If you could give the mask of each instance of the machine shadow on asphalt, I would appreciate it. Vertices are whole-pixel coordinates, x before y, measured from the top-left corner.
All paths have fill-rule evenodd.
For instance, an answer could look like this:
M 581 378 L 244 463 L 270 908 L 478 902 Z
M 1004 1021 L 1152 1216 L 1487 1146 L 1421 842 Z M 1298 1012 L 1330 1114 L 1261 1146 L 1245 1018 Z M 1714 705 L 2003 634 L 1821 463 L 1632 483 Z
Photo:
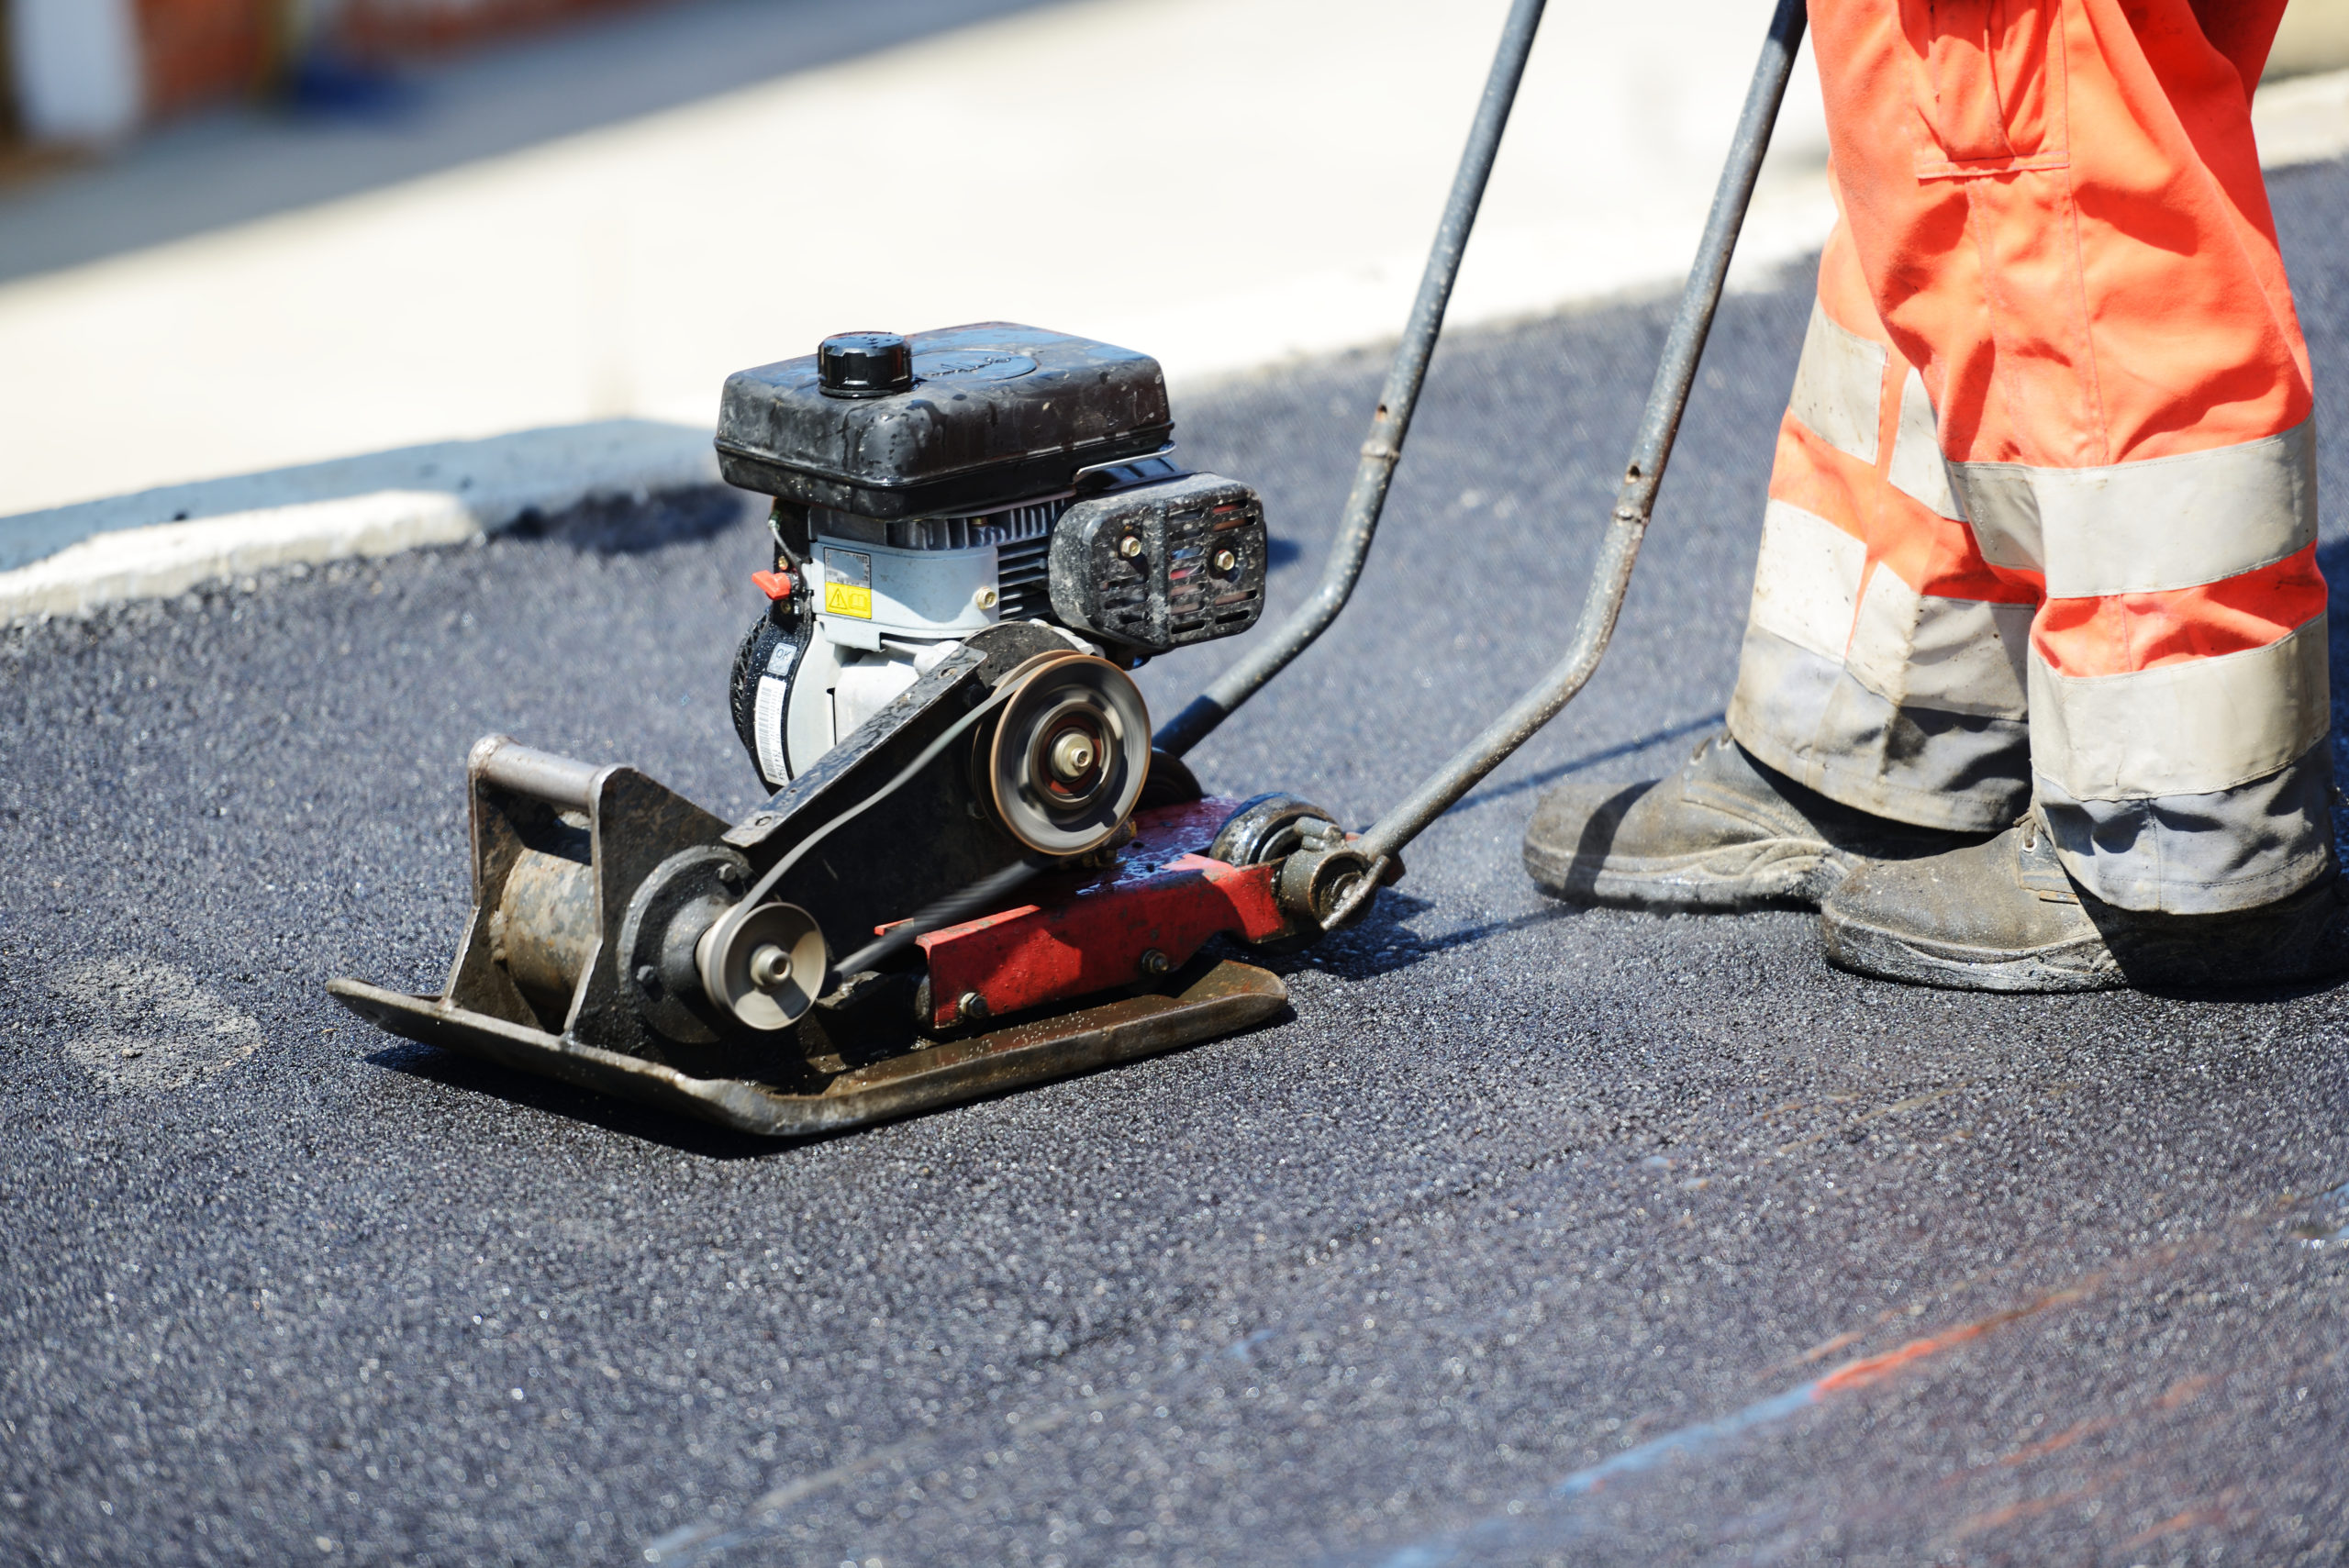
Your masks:
M 852 1127 L 790 1138 L 746 1133 L 638 1102 L 620 1099 L 434 1046 L 403 1041 L 360 1058 L 369 1065 L 463 1092 L 484 1095 L 519 1109 L 532 1110 L 691 1155 L 723 1162 L 751 1160 L 854 1138 L 859 1129 Z M 1161 1051 L 1154 1060 L 1177 1060 L 1208 1046 L 1248 1041 L 1269 1029 L 1296 1022 L 1295 1008 L 1285 1005 L 1258 1025 Z M 1021 1088 L 1014 1084 L 930 1111 L 912 1111 L 893 1120 L 916 1120 L 1019 1097 Z M 1111 1062 L 1069 1076 L 1077 1080 L 1118 1072 L 1135 1063 Z M 1365 978 L 1389 971 L 1383 969 L 1337 977 Z M 1015 1014 L 1003 1021 L 1015 1026 L 1023 1019 Z
M 1440 954 L 1520 930 L 1584 915 L 1591 912 L 1563 904 L 1483 922 L 1430 939 L 1420 939 L 1403 929 L 1366 924 L 1365 935 L 1386 929 L 1398 940 L 1393 952 L 1381 951 L 1370 962 L 1345 969 L 1341 977 L 1369 979 L 1400 973 Z
M 1391 889 L 1383 894 L 1376 911 L 1340 940 L 1325 942 L 1315 953 L 1258 959 L 1284 978 L 1310 970 L 1341 981 L 1368 981 L 1400 973 L 1436 955 L 1521 929 L 1582 915 L 1589 911 L 1561 904 L 1481 923 L 1425 939 L 1409 929 L 1405 922 L 1435 911 L 1436 903 Z
M 596 496 L 551 516 L 525 511 L 506 531 L 512 538 L 560 544 L 584 555 L 640 555 L 684 544 L 708 540 L 735 528 L 752 526 L 756 510 L 739 492 L 724 486 L 711 485 L 641 497 L 623 495 Z
M 797 1145 L 751 1135 L 640 1104 L 621 1100 L 431 1046 L 403 1042 L 362 1057 L 367 1064 L 465 1093 L 489 1096 L 515 1107 L 541 1113 L 698 1157 L 730 1162 L 785 1152 Z

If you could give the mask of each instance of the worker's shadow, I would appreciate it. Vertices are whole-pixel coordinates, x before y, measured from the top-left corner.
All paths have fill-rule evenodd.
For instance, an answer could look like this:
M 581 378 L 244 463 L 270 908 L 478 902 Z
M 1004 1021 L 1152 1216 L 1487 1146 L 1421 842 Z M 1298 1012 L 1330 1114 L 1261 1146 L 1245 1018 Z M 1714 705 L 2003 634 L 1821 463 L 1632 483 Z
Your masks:
M 1369 980 L 1404 972 L 1432 957 L 1514 931 L 1582 915 L 1587 912 L 1573 906 L 1553 904 L 1431 936 L 1421 936 L 1409 926 L 1437 909 L 1435 903 L 1390 888 L 1380 893 L 1371 913 L 1358 925 L 1324 938 L 1308 949 L 1291 954 L 1269 954 L 1230 940 L 1219 950 L 1224 956 L 1266 968 L 1285 977 L 1310 970 L 1344 980 Z
M 1368 916 L 1356 927 L 1326 938 L 1304 953 L 1272 959 L 1234 944 L 1229 955 L 1265 965 L 1286 975 L 1309 967 L 1348 978 L 1367 979 L 1409 968 L 1427 958 L 1527 928 L 1588 915 L 1593 901 L 1544 904 L 1523 913 L 1475 924 L 1434 937 L 1421 937 L 1408 925 L 1435 908 L 1431 902 L 1391 887 L 1381 893 Z M 1477 789 L 1452 809 L 1461 815 L 1510 797 L 1542 789 L 1567 776 L 1721 726 L 1725 716 L 1717 711 L 1666 726 L 1629 740 L 1573 757 L 1503 784 Z M 1629 785 L 1620 797 L 1626 806 L 1643 786 Z

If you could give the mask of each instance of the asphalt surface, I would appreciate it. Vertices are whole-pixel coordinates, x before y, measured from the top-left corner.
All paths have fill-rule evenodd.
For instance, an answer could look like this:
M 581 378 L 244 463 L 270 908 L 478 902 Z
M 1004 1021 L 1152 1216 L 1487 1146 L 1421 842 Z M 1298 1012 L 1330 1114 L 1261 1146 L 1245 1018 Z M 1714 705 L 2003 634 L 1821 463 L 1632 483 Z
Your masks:
M 461 760 L 488 729 L 584 757 L 625 760 L 729 812 L 754 798 L 722 701 L 759 537 L 723 499 L 599 511 L 518 538 L 30 628 L 0 642 L 0 1557 L 17 1561 L 854 1563 L 2334 1562 L 2349 1553 L 2349 1386 L 2343 1386 L 2349 994 L 1991 998 L 1887 987 L 1828 971 L 1805 915 L 1664 918 L 1549 906 L 1519 871 L 1516 844 L 1542 783 L 1659 772 L 1716 720 L 1732 672 L 1773 432 L 1808 310 L 1804 277 L 1727 306 L 1616 648 L 1577 706 L 1424 840 L 1370 924 L 1283 968 L 1294 1014 L 1243 1038 L 820 1143 L 772 1147 L 386 1039 L 327 1000 L 337 973 L 436 989 L 464 911 Z M 1194 756 L 1211 788 L 1295 788 L 1364 821 L 1514 693 L 1563 639 L 1660 333 L 1661 307 L 1631 306 L 1462 339 L 1442 351 L 1366 584 L 1331 637 Z M 1289 603 L 1310 583 L 1381 368 L 1368 355 L 1271 375 L 1178 408 L 1191 457 L 1258 484 L 1296 552 L 1274 580 Z M 2324 167 L 2275 182 L 2323 391 L 2349 367 L 2349 172 Z M 1204 649 L 1144 672 L 1164 713 L 1231 651 Z

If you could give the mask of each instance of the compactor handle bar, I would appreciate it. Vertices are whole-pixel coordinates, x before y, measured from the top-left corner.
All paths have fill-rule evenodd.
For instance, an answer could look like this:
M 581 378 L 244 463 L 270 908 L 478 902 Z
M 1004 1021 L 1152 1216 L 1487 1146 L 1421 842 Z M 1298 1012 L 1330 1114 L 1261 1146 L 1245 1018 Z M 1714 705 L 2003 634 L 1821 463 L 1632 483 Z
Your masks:
M 1542 728 L 1579 692 L 1594 672 L 1614 630 L 1806 26 L 1804 0 L 1778 0 L 1688 278 L 1671 327 L 1598 554 L 1598 563 L 1568 650 L 1542 681 L 1364 834 L 1354 846 L 1373 862 L 1390 858 Z M 1263 645 L 1227 672 L 1157 733 L 1155 747 L 1180 757 L 1317 639 L 1345 605 L 1364 568 L 1464 253 L 1543 8 L 1544 0 L 1514 0 L 1402 340 L 1398 343 L 1322 580 L 1311 598 Z
M 1331 549 L 1331 558 L 1311 598 L 1264 642 L 1230 668 L 1156 733 L 1152 747 L 1180 758 L 1319 637 L 1345 606 L 1364 569 L 1460 266 L 1546 1 L 1514 0 L 1401 340 L 1397 347 Z

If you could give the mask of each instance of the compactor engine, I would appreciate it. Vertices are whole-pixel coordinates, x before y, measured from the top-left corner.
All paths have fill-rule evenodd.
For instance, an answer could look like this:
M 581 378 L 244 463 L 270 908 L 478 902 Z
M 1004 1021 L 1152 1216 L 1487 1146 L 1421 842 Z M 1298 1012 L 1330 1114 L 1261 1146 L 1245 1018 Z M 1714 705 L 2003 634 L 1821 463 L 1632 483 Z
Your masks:
M 1263 612 L 1267 542 L 1261 502 L 1247 485 L 1177 464 L 1163 375 L 1151 357 L 1079 337 L 1000 322 L 918 333 L 851 332 L 826 339 L 816 354 L 735 373 L 725 384 L 716 445 L 729 483 L 773 497 L 774 566 L 757 576 L 771 606 L 741 640 L 730 694 L 735 728 L 768 788 L 780 789 L 974 633 L 1006 622 L 1045 622 L 1073 647 L 1130 670 L 1154 653 L 1247 630 Z M 1120 736 L 1139 777 L 1148 764 L 1146 735 Z M 1066 768 L 1083 749 L 1073 741 L 1058 760 Z

